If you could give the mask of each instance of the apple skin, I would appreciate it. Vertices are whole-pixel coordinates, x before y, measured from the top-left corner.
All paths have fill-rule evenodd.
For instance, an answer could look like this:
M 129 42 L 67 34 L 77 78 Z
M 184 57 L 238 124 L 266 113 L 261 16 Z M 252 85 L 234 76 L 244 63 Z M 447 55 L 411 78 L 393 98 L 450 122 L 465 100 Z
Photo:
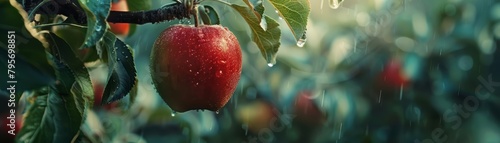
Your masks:
M 242 67 L 242 55 L 239 43 L 233 33 L 226 28 L 219 25 L 202 25 L 198 27 L 183 25 L 174 25 L 163 31 L 156 40 L 153 47 L 151 55 L 150 68 L 153 82 L 158 92 L 162 98 L 174 111 L 183 112 L 190 110 L 205 109 L 213 111 L 217 111 L 223 107 L 228 101 L 232 95 L 240 78 Z
M 123 36 L 127 36 L 129 34 L 130 28 L 130 24 L 128 23 L 109 23 L 111 32 L 112 32 L 117 35 Z M 129 11 L 128 5 L 126 0 L 118 0 L 118 2 L 113 2 L 111 5 L 111 6 L 110 10 L 115 11 Z

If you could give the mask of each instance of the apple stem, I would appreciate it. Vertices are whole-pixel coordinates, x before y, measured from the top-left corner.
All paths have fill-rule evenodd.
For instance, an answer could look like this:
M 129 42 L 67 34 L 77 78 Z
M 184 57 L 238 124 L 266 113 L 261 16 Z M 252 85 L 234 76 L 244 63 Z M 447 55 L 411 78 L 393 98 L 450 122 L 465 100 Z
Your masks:
M 199 25 L 199 21 L 198 10 L 199 12 L 197 4 L 195 2 L 196 0 L 191 1 L 193 2 L 193 8 L 194 12 L 193 12 L 195 24 L 195 27 L 198 27 Z

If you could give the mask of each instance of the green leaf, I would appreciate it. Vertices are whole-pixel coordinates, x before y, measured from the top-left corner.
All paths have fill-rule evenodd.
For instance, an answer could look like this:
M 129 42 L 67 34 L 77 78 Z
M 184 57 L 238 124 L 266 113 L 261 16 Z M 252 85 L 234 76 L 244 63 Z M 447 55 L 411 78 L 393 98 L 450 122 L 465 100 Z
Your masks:
M 28 109 L 22 130 L 20 132 L 16 137 L 18 142 L 70 142 L 77 134 L 80 128 L 82 121 L 82 116 L 75 106 L 76 106 L 72 96 L 63 96 L 59 95 L 55 88 L 50 88 L 46 87 L 36 92 L 35 92 L 33 105 Z
M 209 25 L 216 24 L 220 24 L 220 20 L 218 14 L 213 7 L 205 5 L 201 5 L 197 8 L 199 8 L 200 17 L 202 18 L 203 23 Z
M 80 48 L 83 44 L 86 37 L 86 33 L 87 29 L 85 28 L 77 27 L 75 26 L 66 25 L 62 26 L 57 26 L 53 28 L 53 32 L 59 37 L 66 41 L 79 59 L 85 62 L 90 62 L 98 60 L 98 56 L 96 51 L 95 46 L 89 47 L 91 48 L 82 49 Z
M 115 37 L 116 36 L 108 31 L 100 44 L 102 49 L 106 49 L 107 53 L 107 63 L 109 68 L 108 81 L 103 94 L 102 103 L 109 103 L 120 99 L 127 95 L 130 91 L 134 85 L 136 80 L 136 72 L 132 53 L 131 52 L 131 48 L 123 42 Z
M 246 4 L 252 7 L 254 11 L 256 11 L 259 15 L 263 15 L 265 9 L 263 5 L 262 0 L 244 0 Z
M 151 8 L 151 0 L 127 0 L 127 6 L 128 4 L 129 11 L 133 11 L 150 10 Z
M 247 7 L 237 5 L 233 4 L 228 4 L 233 8 L 242 15 L 242 16 L 249 25 L 252 32 L 252 38 L 259 48 L 261 53 L 269 64 L 270 66 L 276 62 L 276 54 L 280 45 L 280 40 L 281 32 L 279 28 L 279 24 L 273 19 L 265 15 L 264 16 L 265 30 L 261 24 L 261 20 L 259 15 L 253 10 Z
M 69 91 L 64 92 L 70 93 L 76 96 L 75 98 L 76 102 L 76 106 L 81 113 L 84 113 L 86 109 L 92 107 L 94 95 L 93 88 L 88 71 L 83 62 L 79 60 L 66 42 L 53 33 L 48 34 L 44 35 L 49 43 L 50 47 L 49 48 L 50 52 L 53 56 L 54 60 L 54 63 L 56 63 L 56 69 L 59 76 L 58 78 L 64 77 L 64 79 L 60 79 L 62 82 L 66 81 L 64 87 L 71 87 Z M 71 83 L 69 74 L 72 74 L 75 82 Z M 61 65 L 69 67 L 60 69 Z M 71 72 L 63 71 L 68 69 Z
M 269 0 L 274 7 L 279 11 L 279 15 L 281 15 L 289 26 L 297 41 L 305 34 L 306 30 L 307 21 L 310 11 L 310 4 L 309 0 Z
M 107 22 L 106 20 L 108 15 L 109 15 L 111 0 L 79 0 L 81 6 L 84 10 L 87 16 L 87 32 L 86 39 L 82 48 L 88 48 L 93 46 L 103 37 L 105 32 L 106 32 L 107 26 Z

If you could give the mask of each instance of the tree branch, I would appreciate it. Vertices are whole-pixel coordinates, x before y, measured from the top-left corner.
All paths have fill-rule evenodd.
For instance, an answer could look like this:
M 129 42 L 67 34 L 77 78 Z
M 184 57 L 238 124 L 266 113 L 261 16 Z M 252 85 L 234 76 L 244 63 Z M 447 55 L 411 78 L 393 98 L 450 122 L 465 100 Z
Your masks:
M 110 13 L 107 19 L 108 22 L 115 23 L 132 23 L 136 24 L 155 23 L 177 19 L 190 18 L 191 12 L 187 9 L 185 5 L 181 3 L 173 3 L 175 4 L 166 5 L 158 9 L 146 11 L 135 11 L 131 12 L 119 11 L 110 11 Z
M 185 3 L 177 2 L 172 4 L 166 5 L 154 10 L 142 11 L 111 11 L 106 21 L 113 23 L 131 23 L 136 24 L 155 23 L 177 19 L 189 18 L 193 13 Z M 71 18 L 75 19 L 77 24 L 81 24 L 85 25 L 87 23 L 87 19 L 86 15 L 84 11 L 79 5 L 78 1 L 74 0 L 53 0 L 50 2 L 42 5 L 41 8 L 37 9 L 34 13 L 38 14 L 53 15 L 61 14 Z M 44 0 L 23 0 L 22 2 L 23 7 L 27 12 L 31 12 L 35 7 Z

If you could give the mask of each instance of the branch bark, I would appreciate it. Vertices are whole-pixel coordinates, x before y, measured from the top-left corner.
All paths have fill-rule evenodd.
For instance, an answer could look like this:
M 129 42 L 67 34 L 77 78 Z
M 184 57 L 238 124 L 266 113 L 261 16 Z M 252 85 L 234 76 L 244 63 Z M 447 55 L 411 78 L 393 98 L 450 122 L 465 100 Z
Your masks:
M 177 19 L 181 19 L 188 18 L 194 14 L 189 9 L 185 3 L 177 2 L 172 4 L 163 6 L 159 8 L 154 10 L 140 11 L 111 11 L 106 21 L 113 23 L 127 23 L 138 24 L 155 23 Z M 80 7 L 78 2 L 74 0 L 53 0 L 50 2 L 45 4 L 34 12 L 38 14 L 53 15 L 61 14 L 66 16 L 75 19 L 78 24 L 86 24 L 87 17 L 84 11 Z M 22 4 L 25 11 L 29 12 L 33 10 L 39 4 L 44 0 L 24 0 Z
M 110 13 L 107 19 L 108 22 L 115 23 L 132 23 L 136 24 L 155 23 L 177 19 L 190 18 L 191 12 L 187 9 L 185 5 L 181 3 L 175 3 L 170 5 L 166 5 L 158 9 L 145 11 L 135 11 L 131 12 L 119 11 L 110 11 Z

